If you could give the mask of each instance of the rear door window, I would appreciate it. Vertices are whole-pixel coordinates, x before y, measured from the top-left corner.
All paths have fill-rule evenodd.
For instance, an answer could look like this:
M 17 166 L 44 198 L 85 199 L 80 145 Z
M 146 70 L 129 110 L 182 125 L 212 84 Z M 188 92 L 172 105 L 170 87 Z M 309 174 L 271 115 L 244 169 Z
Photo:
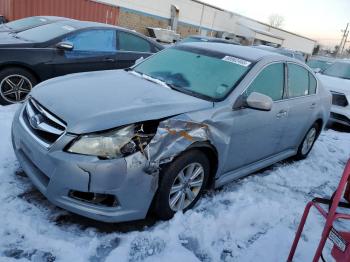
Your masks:
M 309 94 L 315 94 L 317 89 L 317 81 L 315 77 L 309 72 Z
M 309 95 L 309 71 L 304 68 L 303 67 L 296 64 L 289 63 L 288 66 L 288 97 L 291 98 Z
M 284 85 L 284 63 L 275 63 L 264 68 L 254 80 L 248 88 L 246 92 L 246 97 L 253 92 L 257 92 L 268 96 L 275 101 L 283 99 Z
M 128 33 L 119 30 L 118 35 L 118 49 L 122 51 L 127 51 L 142 52 L 151 53 L 152 49 L 151 45 L 149 42 L 142 38 L 138 36 Z

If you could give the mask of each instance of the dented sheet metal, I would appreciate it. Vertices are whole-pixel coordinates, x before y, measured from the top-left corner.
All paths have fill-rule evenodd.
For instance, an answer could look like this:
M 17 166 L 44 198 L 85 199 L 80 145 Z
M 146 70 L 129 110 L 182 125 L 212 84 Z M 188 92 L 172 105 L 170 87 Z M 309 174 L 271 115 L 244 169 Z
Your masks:
M 179 117 L 168 119 L 160 123 L 156 134 L 146 149 L 147 157 L 150 162 L 159 164 L 170 161 L 177 155 L 183 151 L 195 142 L 202 141 L 207 141 L 209 136 L 208 127 L 207 125 L 193 122 L 192 120 L 185 116 L 179 116 Z

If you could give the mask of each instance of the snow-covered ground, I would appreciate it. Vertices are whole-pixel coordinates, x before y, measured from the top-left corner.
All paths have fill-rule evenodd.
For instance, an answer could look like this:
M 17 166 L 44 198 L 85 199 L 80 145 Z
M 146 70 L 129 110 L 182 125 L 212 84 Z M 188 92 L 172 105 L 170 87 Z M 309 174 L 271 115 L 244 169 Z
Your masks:
M 178 214 L 169 222 L 159 222 L 143 227 L 148 222 L 130 223 L 122 226 L 96 223 L 83 219 L 53 206 L 35 190 L 28 179 L 22 172 L 12 150 L 10 136 L 11 121 L 17 106 L 0 107 L 0 261 L 13 261 L 17 259 L 24 261 L 113 261 L 260 261 L 264 262 L 285 261 L 297 226 L 306 202 L 315 196 L 326 196 L 332 193 L 338 182 L 350 152 L 350 134 L 330 130 L 323 132 L 308 159 L 298 162 L 279 163 L 264 171 L 229 185 L 206 196 L 195 209 L 184 214 Z M 310 261 L 322 229 L 323 220 L 314 212 L 306 226 L 304 235 L 297 252 L 295 261 Z

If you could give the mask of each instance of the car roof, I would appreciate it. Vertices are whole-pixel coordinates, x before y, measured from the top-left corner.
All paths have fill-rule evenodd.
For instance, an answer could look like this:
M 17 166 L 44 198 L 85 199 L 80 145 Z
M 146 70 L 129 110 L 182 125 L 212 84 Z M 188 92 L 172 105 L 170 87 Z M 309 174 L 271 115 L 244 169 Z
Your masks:
M 239 44 L 239 43 L 232 40 L 228 40 L 223 38 L 212 37 L 208 36 L 195 35 L 191 35 L 191 36 L 186 37 L 188 38 L 203 39 L 214 42 L 218 42 L 234 44 Z
M 333 62 L 337 60 L 337 59 L 333 57 L 319 56 L 313 56 L 308 59 L 310 60 L 316 60 L 320 61 Z
M 83 21 L 71 19 L 67 19 L 69 20 L 59 21 L 54 24 L 62 25 L 63 26 L 65 25 L 70 26 L 76 29 L 77 30 L 87 28 L 110 28 L 117 29 L 123 31 L 130 32 L 143 36 L 144 38 L 148 38 L 140 34 L 135 31 L 120 27 L 108 24 L 101 23 L 97 22 L 87 21 Z
M 228 45 L 224 43 L 206 42 L 195 42 L 191 43 L 186 43 L 180 44 L 184 46 L 195 47 L 201 49 L 215 52 L 219 52 L 227 54 L 228 56 L 232 56 L 248 60 L 252 62 L 256 62 L 264 58 L 269 57 L 283 58 L 283 60 L 293 61 L 297 61 L 296 59 L 290 58 L 277 53 L 273 53 L 265 50 L 254 48 L 250 46 L 234 45 Z
M 56 21 L 69 20 L 75 20 L 70 18 L 65 17 L 55 16 L 33 16 L 35 17 L 42 18 L 52 21 Z
M 296 53 L 298 52 L 290 49 L 280 47 L 276 47 L 263 45 L 257 45 L 252 47 L 256 48 L 270 51 L 271 52 L 278 52 L 280 51 L 292 53 Z

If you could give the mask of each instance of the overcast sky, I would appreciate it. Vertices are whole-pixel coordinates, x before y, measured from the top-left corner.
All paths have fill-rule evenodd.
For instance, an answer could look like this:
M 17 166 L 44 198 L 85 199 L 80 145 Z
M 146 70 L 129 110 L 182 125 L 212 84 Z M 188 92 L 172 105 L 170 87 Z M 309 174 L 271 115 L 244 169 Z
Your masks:
M 249 17 L 267 23 L 268 18 L 271 14 L 276 13 L 284 17 L 284 23 L 282 28 L 311 38 L 317 40 L 326 45 L 334 45 L 339 43 L 341 38 L 341 29 L 345 28 L 347 22 L 350 22 L 350 0 L 202 0 L 202 1 Z

